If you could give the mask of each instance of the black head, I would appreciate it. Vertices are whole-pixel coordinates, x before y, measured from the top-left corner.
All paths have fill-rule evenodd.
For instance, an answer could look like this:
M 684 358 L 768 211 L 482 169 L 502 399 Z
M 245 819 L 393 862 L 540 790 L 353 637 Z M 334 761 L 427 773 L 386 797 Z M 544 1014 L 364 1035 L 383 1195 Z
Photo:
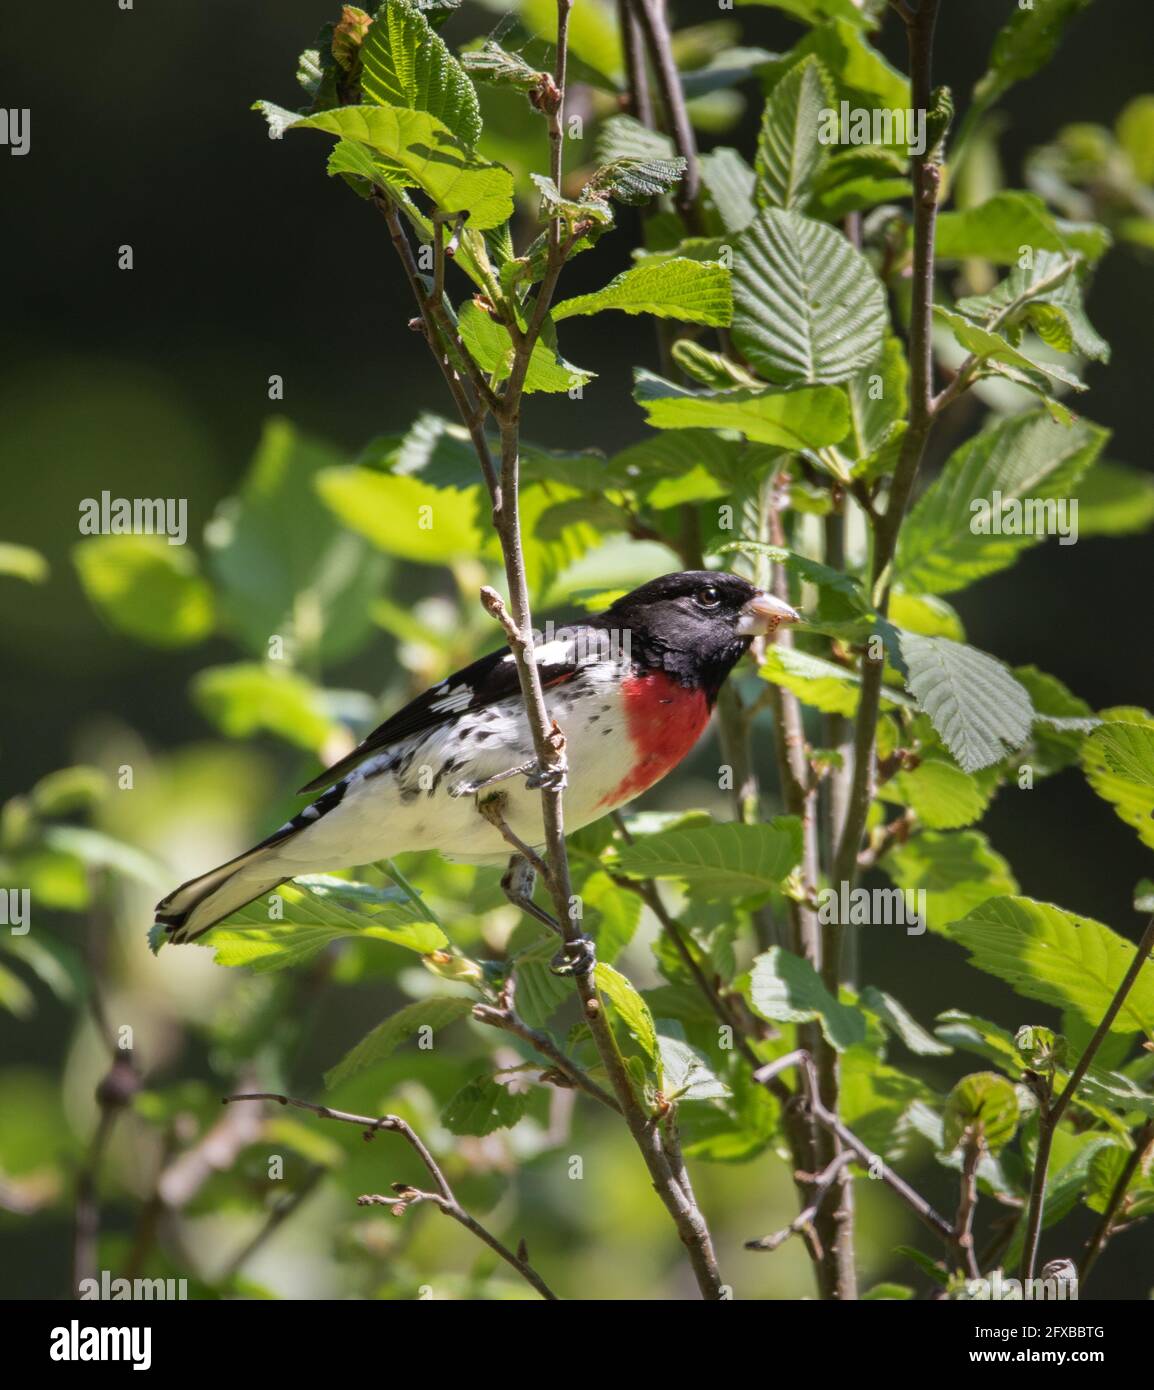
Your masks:
M 754 637 L 773 633 L 781 623 L 798 621 L 798 615 L 792 608 L 762 591 L 742 577 L 727 572 L 684 571 L 652 580 L 619 599 L 595 620 L 598 626 L 620 630 L 622 643 L 628 639 L 631 659 L 640 668 L 664 670 L 687 685 L 704 688 L 712 699 Z

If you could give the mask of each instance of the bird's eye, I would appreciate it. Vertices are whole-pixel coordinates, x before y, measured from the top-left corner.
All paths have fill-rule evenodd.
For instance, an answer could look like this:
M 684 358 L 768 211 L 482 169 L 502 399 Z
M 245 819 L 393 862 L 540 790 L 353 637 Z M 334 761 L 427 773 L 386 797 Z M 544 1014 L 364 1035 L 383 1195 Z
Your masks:
M 695 600 L 700 607 L 707 609 L 715 609 L 721 602 L 719 593 L 716 587 L 710 585 L 702 588 L 695 593 Z

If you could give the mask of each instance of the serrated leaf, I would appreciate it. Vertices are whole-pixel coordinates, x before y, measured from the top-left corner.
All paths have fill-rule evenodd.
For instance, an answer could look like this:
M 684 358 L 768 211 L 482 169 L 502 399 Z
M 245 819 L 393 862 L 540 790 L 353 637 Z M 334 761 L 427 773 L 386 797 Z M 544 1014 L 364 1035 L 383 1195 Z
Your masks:
M 360 1071 L 387 1058 L 404 1042 L 426 1027 L 436 1032 L 470 1013 L 474 1003 L 473 999 L 451 996 L 434 996 L 407 1005 L 375 1028 L 325 1075 L 326 1087 L 333 1089 Z
M 906 686 L 964 772 L 973 772 L 1001 761 L 1006 754 L 1021 747 L 1029 736 L 1034 713 L 1027 692 L 1002 663 L 975 648 L 943 638 L 927 638 L 903 631 L 900 639 L 902 655 L 908 668 Z
M 595 967 L 595 980 L 598 991 L 607 998 L 617 1016 L 648 1057 L 656 1072 L 659 1084 L 661 1080 L 661 1058 L 655 1025 L 647 1003 L 629 980 L 612 966 L 599 961 Z
M 755 368 L 769 380 L 784 383 L 829 383 L 845 381 L 875 360 L 881 351 L 887 327 L 885 292 L 868 261 L 832 228 L 793 211 L 765 208 L 738 238 L 734 261 L 734 342 Z
M 520 1120 L 527 1109 L 530 1098 L 530 1090 L 514 1091 L 493 1076 L 481 1075 L 471 1081 L 453 1096 L 442 1113 L 441 1120 L 447 1130 L 455 1135 L 483 1136 L 503 1128 L 510 1128 Z
M 480 48 L 463 52 L 460 57 L 460 64 L 470 76 L 494 86 L 509 86 L 526 93 L 542 85 L 545 75 L 527 62 L 520 54 L 507 52 L 502 46 L 491 39 L 485 39 Z
M 1082 766 L 1089 784 L 1097 794 L 1112 805 L 1119 818 L 1136 830 L 1143 843 L 1154 848 L 1154 786 L 1151 782 L 1151 759 L 1154 755 L 1154 720 L 1134 718 L 1115 720 L 1107 711 L 1105 721 L 1086 738 L 1082 747 Z
M 495 320 L 471 299 L 461 307 L 458 325 L 462 341 L 482 370 L 500 380 L 507 379 L 512 369 L 515 349 L 507 329 Z M 563 393 L 589 383 L 597 375 L 567 362 L 546 342 L 544 334 L 534 345 L 524 383 L 525 392 Z
M 790 449 L 822 447 L 842 439 L 849 424 L 845 393 L 833 387 L 801 387 L 783 391 L 738 389 L 730 391 L 693 391 L 679 386 L 642 369 L 636 369 L 634 399 L 645 409 L 648 424 L 667 429 L 717 428 L 735 430 L 749 440 Z
M 1133 945 L 1100 923 L 1025 897 L 992 898 L 949 927 L 949 934 L 969 951 L 972 965 L 1009 983 L 1023 997 L 1071 1010 L 1093 1025 L 1100 1022 L 1136 953 Z M 1154 1028 L 1154 966 L 1147 960 L 1112 1025 L 1112 1032 L 1149 1034 Z
M 786 209 L 805 209 L 818 177 L 828 158 L 828 147 L 817 140 L 822 110 L 833 106 L 835 94 L 830 79 L 816 57 L 809 56 L 790 70 L 772 90 L 763 111 L 756 161 L 756 197 L 759 206 Z
M 1004 1077 L 995 1072 L 972 1073 L 956 1083 L 947 1098 L 943 1116 L 943 1149 L 948 1152 L 957 1148 L 969 1132 L 989 1153 L 996 1153 L 1008 1143 L 1017 1129 L 1019 1109 L 1014 1086 Z
M 654 198 L 668 193 L 684 176 L 688 164 L 684 158 L 650 158 L 620 157 L 601 167 L 583 189 L 582 199 L 610 199 L 629 206 L 643 206 Z
M 949 327 L 957 342 L 980 363 L 991 361 L 1004 363 L 1025 373 L 1038 373 L 1051 378 L 1076 391 L 1087 390 L 1085 383 L 1055 364 L 1032 358 L 1011 345 L 1001 334 L 975 324 L 962 315 L 951 311 L 940 305 L 934 305 L 934 315 Z
M 361 159 L 352 163 L 334 156 L 329 162 L 329 173 L 354 172 L 388 186 L 419 187 L 445 215 L 466 214 L 469 227 L 479 231 L 506 223 L 513 210 L 513 178 L 507 169 L 476 157 L 443 123 L 427 112 L 392 107 L 350 106 L 303 117 L 262 102 L 257 104 L 275 130 L 316 129 L 339 137 L 338 151 L 360 150 Z M 365 155 L 366 149 L 380 156 L 383 163 Z
M 992 790 L 945 758 L 929 756 L 923 759 L 916 768 L 899 772 L 879 789 L 881 799 L 905 805 L 915 812 L 920 823 L 932 830 L 949 830 L 962 828 L 981 818 L 989 803 Z
M 640 837 L 619 849 L 615 867 L 628 877 L 680 879 L 688 884 L 696 897 L 708 899 L 749 896 L 764 893 L 780 884 L 801 859 L 800 826 L 795 817 L 780 817 L 765 825 L 720 824 L 703 826 Z
M 556 321 L 579 315 L 591 315 L 613 308 L 632 315 L 647 313 L 657 317 L 715 326 L 724 326 L 730 322 L 733 305 L 729 271 L 717 263 L 677 258 L 652 264 L 644 262 L 620 274 L 601 290 L 562 301 L 553 308 L 552 317 Z
M 872 986 L 868 986 L 861 991 L 860 1001 L 863 1006 L 878 1016 L 901 1040 L 910 1051 L 917 1055 L 949 1055 L 953 1050 L 951 1046 L 937 1039 L 919 1024 L 893 996 Z
M 1068 428 L 1054 423 L 1042 410 L 1008 418 L 956 449 L 938 478 L 919 499 L 902 531 L 895 562 L 897 576 L 909 591 L 947 594 L 1013 563 L 1022 550 L 1046 538 L 1052 510 L 1055 522 L 1061 519 L 1056 503 L 1067 499 L 1106 441 L 1107 432 L 1082 420 Z M 1034 534 L 1020 534 L 1028 521 Z
M 473 84 L 443 40 L 431 28 L 420 6 L 409 0 L 387 0 L 378 10 L 361 47 L 361 89 L 368 102 L 426 112 L 441 121 L 465 146 L 474 147 L 481 134 L 482 124 L 478 100 Z
M 230 914 L 198 943 L 216 951 L 215 962 L 227 966 L 248 966 L 258 972 L 275 971 L 302 963 L 336 940 L 347 937 L 384 942 L 423 954 L 449 945 L 444 933 L 399 891 L 316 875 L 286 883 Z
M 658 1039 L 663 1075 L 663 1092 L 667 1100 L 686 1101 L 720 1100 L 731 1096 L 730 1088 L 715 1074 L 702 1054 L 680 1039 L 661 1035 Z
M 774 1022 L 819 1022 L 826 1040 L 839 1052 L 866 1040 L 866 1019 L 859 1009 L 840 1003 L 832 997 L 809 962 L 779 947 L 772 947 L 754 960 L 750 978 L 750 1001 L 753 1008 L 761 1017 Z

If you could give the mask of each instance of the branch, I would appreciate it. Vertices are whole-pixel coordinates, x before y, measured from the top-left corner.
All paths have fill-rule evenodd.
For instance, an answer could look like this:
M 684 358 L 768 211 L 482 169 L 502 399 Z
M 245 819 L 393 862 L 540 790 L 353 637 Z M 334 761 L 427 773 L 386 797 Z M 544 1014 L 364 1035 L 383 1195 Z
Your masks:
M 812 1184 L 813 1198 L 810 1204 L 787 1226 L 774 1234 L 745 1242 L 744 1248 L 753 1251 L 774 1251 L 792 1236 L 799 1234 L 813 1237 L 813 1221 L 842 1169 L 854 1159 L 855 1155 L 848 1149 L 842 1149 L 822 1172 L 810 1178 Z M 816 1259 L 822 1259 L 822 1249 L 818 1241 L 815 1247 L 811 1246 L 811 1251 Z M 809 1175 L 798 1175 L 804 1178 Z
M 632 0 L 634 14 L 643 34 L 677 154 L 686 160 L 686 170 L 675 195 L 676 206 L 691 233 L 701 234 L 700 218 L 696 204 L 700 185 L 695 136 L 688 114 L 680 77 L 674 56 L 663 0 Z
M 913 221 L 913 278 L 909 338 L 910 360 L 910 402 L 908 423 L 885 510 L 874 522 L 874 550 L 871 571 L 871 592 L 882 616 L 887 613 L 893 560 L 898 537 L 933 422 L 932 314 L 934 279 L 934 239 L 941 173 L 934 151 L 929 149 L 912 159 Z M 861 691 L 854 735 L 854 768 L 845 823 L 842 829 L 832 877 L 835 883 L 856 881 L 857 857 L 875 787 L 874 750 L 885 660 L 863 662 Z M 939 0 L 923 0 L 916 13 L 904 6 L 910 60 L 911 106 L 928 111 L 931 105 L 932 44 Z
M 555 1301 L 556 1295 L 525 1259 L 511 1251 L 461 1207 L 441 1169 L 421 1139 L 402 1118 L 394 1115 L 371 1117 L 346 1112 L 276 1093 L 259 1092 L 225 1097 L 224 1104 L 243 1101 L 268 1100 L 309 1111 L 324 1118 L 355 1125 L 363 1129 L 365 1140 L 371 1140 L 381 1129 L 397 1133 L 409 1144 L 429 1173 L 436 1188 L 436 1193 L 424 1192 L 404 1184 L 395 1184 L 396 1198 L 388 1199 L 375 1194 L 357 1199 L 359 1205 L 389 1204 L 398 1216 L 409 1205 L 419 1201 L 430 1201 L 487 1245 L 513 1268 L 546 1300 Z
M 534 1029 L 521 1018 L 511 1006 L 500 1008 L 485 1004 L 476 1004 L 471 1015 L 477 1021 L 509 1033 L 525 1042 L 552 1064 L 553 1068 L 563 1076 L 569 1085 L 584 1092 L 620 1115 L 621 1109 L 616 1100 L 590 1077 L 586 1072 L 567 1057 L 547 1033 Z
M 955 1243 L 971 1278 L 979 1278 L 981 1273 L 977 1261 L 974 1247 L 973 1224 L 978 1200 L 977 1171 L 982 1155 L 982 1144 L 976 1134 L 968 1137 L 964 1152 L 958 1212 L 955 1221 Z
M 1022 1255 L 1020 1276 L 1023 1282 L 1033 1279 L 1043 1221 L 1048 1167 L 1054 1133 L 1135 982 L 1146 960 L 1154 949 L 1154 916 L 1148 923 L 1136 948 L 1134 956 L 1106 1011 L 1056 1101 L 1051 1106 L 1044 1099 L 1040 1101 L 1038 1142 L 1030 1195 L 1026 1234 Z
M 831 1112 L 822 1103 L 818 1086 L 818 1080 L 812 1057 L 805 1050 L 799 1049 L 782 1056 L 755 1073 L 755 1080 L 766 1086 L 785 1069 L 795 1066 L 800 1068 L 806 1083 L 809 1108 L 820 1124 L 835 1134 L 866 1168 L 888 1185 L 933 1232 L 952 1245 L 955 1237 L 954 1227 L 875 1153 L 871 1150 Z
M 1134 1146 L 1112 1190 L 1098 1226 L 1087 1243 L 1078 1272 L 1079 1292 L 1083 1289 L 1087 1278 L 1115 1229 L 1115 1221 L 1135 1174 L 1154 1145 L 1154 1118 L 1147 1121 L 1136 1137 Z

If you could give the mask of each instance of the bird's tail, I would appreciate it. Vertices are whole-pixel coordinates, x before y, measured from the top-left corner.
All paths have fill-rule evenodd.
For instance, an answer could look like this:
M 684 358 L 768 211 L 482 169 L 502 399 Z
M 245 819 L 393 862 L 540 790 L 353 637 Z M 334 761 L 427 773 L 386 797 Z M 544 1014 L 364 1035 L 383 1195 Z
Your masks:
M 155 911 L 157 925 L 174 945 L 193 941 L 236 910 L 286 881 L 286 877 L 272 866 L 277 847 L 285 836 L 279 833 L 230 861 L 181 885 L 159 903 Z

